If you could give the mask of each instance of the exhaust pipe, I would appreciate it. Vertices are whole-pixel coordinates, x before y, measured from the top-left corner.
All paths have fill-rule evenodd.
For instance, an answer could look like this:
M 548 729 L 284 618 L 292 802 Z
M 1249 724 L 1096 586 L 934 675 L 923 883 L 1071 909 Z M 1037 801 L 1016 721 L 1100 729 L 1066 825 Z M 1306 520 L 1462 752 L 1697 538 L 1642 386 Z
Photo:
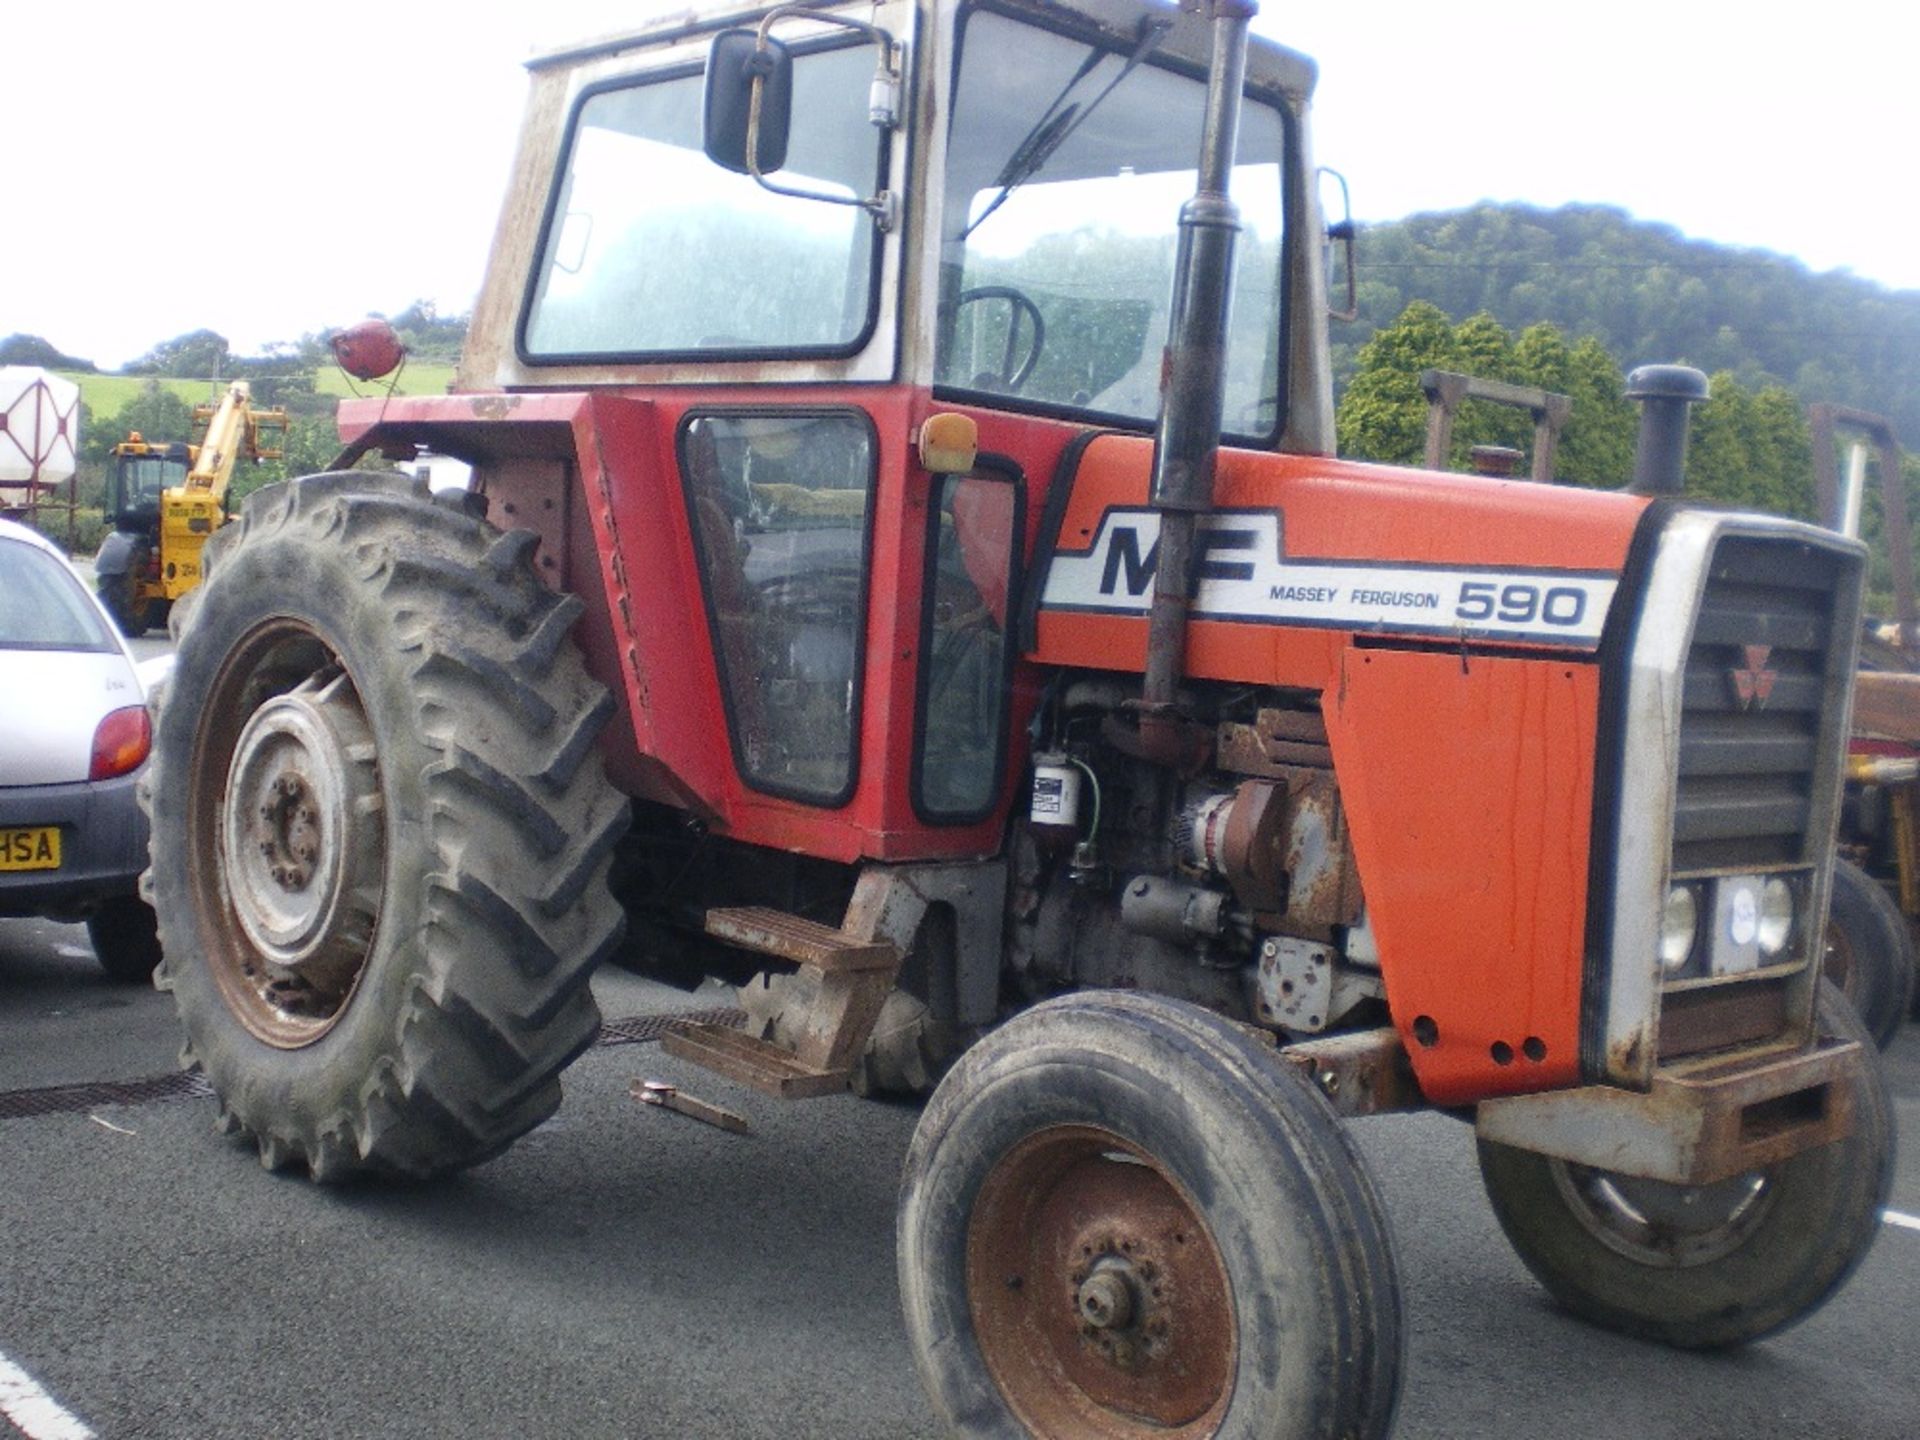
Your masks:
M 1212 509 L 1215 467 L 1222 421 L 1232 261 L 1241 222 L 1227 190 L 1237 139 L 1245 77 L 1248 23 L 1259 7 L 1253 0 L 1183 0 L 1183 8 L 1209 15 L 1213 25 L 1213 49 L 1196 193 L 1182 209 L 1161 412 L 1155 438 L 1150 501 L 1160 515 L 1160 537 L 1140 713 L 1140 743 L 1146 757 L 1176 764 L 1181 747 L 1173 704 L 1184 669 L 1197 517 Z
M 1706 375 L 1697 369 L 1679 365 L 1645 365 L 1634 369 L 1627 379 L 1626 398 L 1641 404 L 1641 415 L 1636 452 L 1634 477 L 1626 493 L 1650 496 L 1683 494 L 1691 406 L 1708 398 L 1710 386 Z

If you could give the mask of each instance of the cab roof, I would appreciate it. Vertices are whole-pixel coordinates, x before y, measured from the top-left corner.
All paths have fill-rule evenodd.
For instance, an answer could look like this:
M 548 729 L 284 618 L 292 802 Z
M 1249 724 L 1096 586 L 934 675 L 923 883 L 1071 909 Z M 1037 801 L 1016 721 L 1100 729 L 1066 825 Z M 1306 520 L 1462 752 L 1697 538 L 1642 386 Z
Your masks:
M 1211 30 L 1207 21 L 1166 0 L 980 0 L 994 8 L 1052 26 L 1075 22 L 1108 33 L 1119 47 L 1130 47 L 1136 39 L 1141 18 L 1164 15 L 1175 22 L 1159 52 L 1206 69 L 1211 57 Z M 737 0 L 700 0 L 694 4 L 667 7 L 640 25 L 535 55 L 526 64 L 533 71 L 562 68 L 673 38 L 756 24 L 776 6 L 739 4 Z M 1252 89 L 1276 91 L 1302 102 L 1312 94 L 1318 69 L 1309 57 L 1254 34 L 1248 44 L 1247 77 Z M 815 7 L 824 11 L 857 10 L 863 19 L 873 12 L 870 4 L 823 3 Z M 949 8 L 955 0 L 934 0 L 942 8 Z

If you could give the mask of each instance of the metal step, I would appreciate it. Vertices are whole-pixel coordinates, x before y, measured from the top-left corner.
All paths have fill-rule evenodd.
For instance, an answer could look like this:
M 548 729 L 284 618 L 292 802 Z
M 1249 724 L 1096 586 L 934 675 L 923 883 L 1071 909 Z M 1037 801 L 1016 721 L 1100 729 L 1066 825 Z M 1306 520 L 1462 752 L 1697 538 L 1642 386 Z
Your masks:
M 738 1030 L 711 1024 L 678 1024 L 663 1035 L 661 1045 L 671 1055 L 778 1098 L 803 1099 L 844 1092 L 848 1086 L 849 1069 L 827 1070 L 810 1067 L 791 1052 Z
M 705 930 L 712 936 L 736 947 L 778 957 L 828 973 L 893 969 L 899 965 L 899 950 L 888 941 L 863 939 L 801 917 L 765 907 L 712 908 L 705 914 Z

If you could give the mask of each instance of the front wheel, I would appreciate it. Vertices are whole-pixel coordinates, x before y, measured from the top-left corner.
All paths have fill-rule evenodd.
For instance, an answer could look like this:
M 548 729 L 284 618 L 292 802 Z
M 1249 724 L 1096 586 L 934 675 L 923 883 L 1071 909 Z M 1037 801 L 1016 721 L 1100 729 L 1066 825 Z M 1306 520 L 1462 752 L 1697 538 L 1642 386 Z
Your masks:
M 1873 1244 L 1892 1179 L 1892 1134 L 1888 1101 L 1877 1053 L 1850 1006 L 1831 985 L 1822 985 L 1821 1012 L 1823 1033 L 1862 1042 L 1865 1061 L 1852 1086 L 1856 1130 L 1847 1138 L 1800 1154 L 1773 1166 L 1706 1186 L 1680 1186 L 1625 1176 L 1485 1141 L 1478 1144 L 1482 1177 L 1498 1220 L 1523 1262 L 1560 1304 L 1583 1318 L 1611 1329 L 1685 1348 L 1720 1348 L 1757 1340 L 1807 1317 L 1839 1289 Z
M 1404 1356 L 1401 1300 L 1385 1216 L 1366 1171 L 1325 1100 L 1266 1045 L 1211 1012 L 1149 995 L 1091 992 L 1051 1001 L 1021 1015 L 968 1051 L 935 1092 L 911 1145 L 899 1213 L 899 1278 L 916 1365 L 939 1414 L 961 1436 L 1031 1435 L 1046 1440 L 1381 1437 L 1391 1432 Z
M 209 577 L 184 610 L 175 668 L 160 716 L 152 765 L 153 893 L 165 950 L 159 982 L 174 993 L 195 1060 L 220 1098 L 222 1125 L 252 1137 L 266 1166 L 301 1165 L 322 1181 L 367 1171 L 431 1175 L 486 1159 L 549 1115 L 559 1103 L 558 1072 L 595 1038 L 599 1016 L 586 982 L 618 940 L 623 922 L 605 881 L 609 852 L 628 819 L 625 800 L 606 783 L 593 741 L 614 707 L 566 636 L 581 602 L 549 591 L 532 571 L 530 532 L 502 533 L 395 477 L 344 472 L 263 489 L 208 543 Z
M 128 639 L 137 639 L 161 621 L 164 615 L 156 613 L 165 603 L 140 595 L 140 577 L 146 573 L 148 552 L 143 549 L 132 552 L 124 573 L 97 575 L 97 595 L 115 624 Z
M 1898 905 L 1884 887 L 1856 865 L 1837 858 L 1834 867 L 1824 967 L 1825 973 L 1851 1002 L 1876 1043 L 1884 1049 L 1896 1040 L 1906 1019 L 1915 988 L 1916 953 L 1913 935 Z

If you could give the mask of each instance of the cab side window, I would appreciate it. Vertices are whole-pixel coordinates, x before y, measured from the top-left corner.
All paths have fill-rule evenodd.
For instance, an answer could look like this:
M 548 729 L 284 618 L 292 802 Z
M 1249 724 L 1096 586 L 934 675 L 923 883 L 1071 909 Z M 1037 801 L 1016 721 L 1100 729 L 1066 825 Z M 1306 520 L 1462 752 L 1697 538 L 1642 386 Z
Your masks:
M 877 446 L 867 417 L 856 412 L 695 415 L 681 430 L 681 459 L 736 762 L 744 779 L 757 789 L 822 804 L 844 803 L 857 777 L 857 735 L 870 509 Z

